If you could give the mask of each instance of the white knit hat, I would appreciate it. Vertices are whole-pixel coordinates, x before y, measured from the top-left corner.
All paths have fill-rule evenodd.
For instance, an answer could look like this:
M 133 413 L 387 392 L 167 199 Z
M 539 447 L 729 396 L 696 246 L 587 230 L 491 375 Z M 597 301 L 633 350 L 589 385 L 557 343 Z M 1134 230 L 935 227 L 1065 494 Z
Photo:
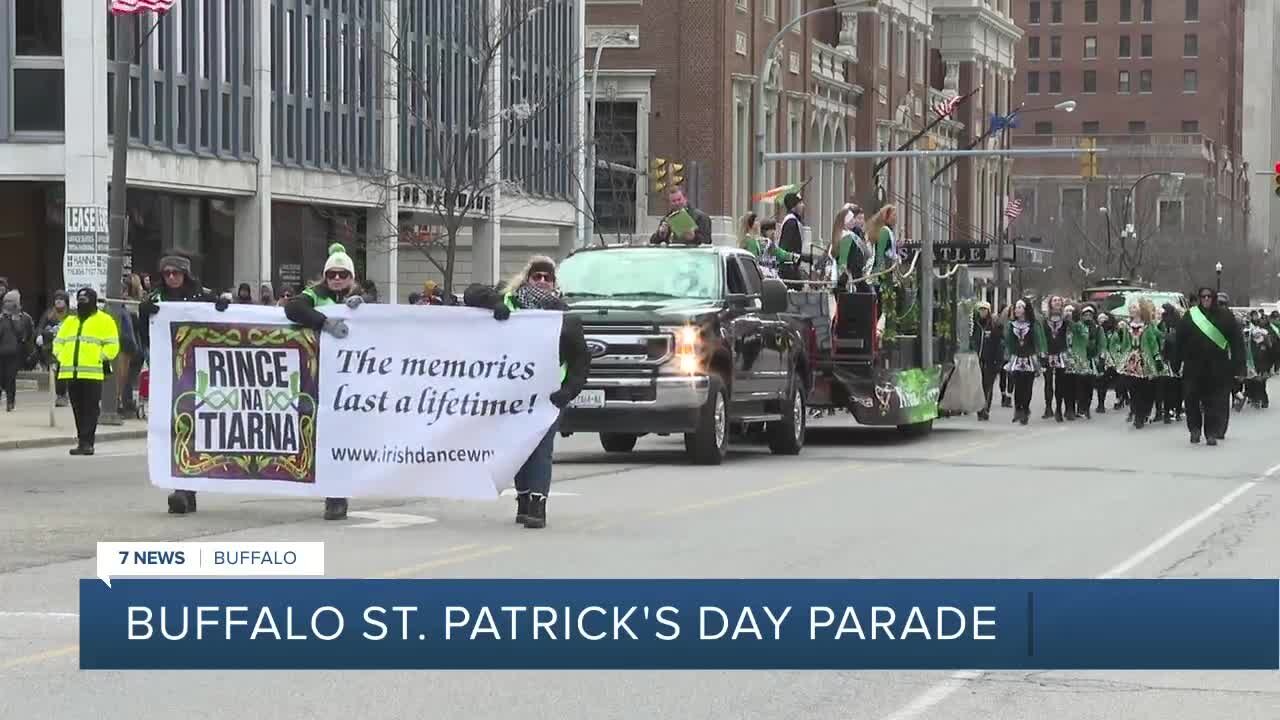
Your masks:
M 331 270 L 344 270 L 350 273 L 354 276 L 355 272 L 355 266 L 353 260 L 347 253 L 344 246 L 340 243 L 334 243 L 328 247 L 329 256 L 325 264 L 324 269 L 326 273 Z

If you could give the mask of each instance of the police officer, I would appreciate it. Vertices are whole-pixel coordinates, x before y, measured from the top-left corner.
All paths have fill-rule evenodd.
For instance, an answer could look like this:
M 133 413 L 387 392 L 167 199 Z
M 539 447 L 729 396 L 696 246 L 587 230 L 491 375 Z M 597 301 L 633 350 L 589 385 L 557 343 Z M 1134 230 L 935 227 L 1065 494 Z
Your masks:
M 57 380 L 66 382 L 77 431 L 78 445 L 69 452 L 75 456 L 93 456 L 102 395 L 102 387 L 108 365 L 119 353 L 119 337 L 115 320 L 107 313 L 98 308 L 98 296 L 94 289 L 85 287 L 77 292 L 75 313 L 64 320 L 53 342 L 53 352 L 59 367 Z
M 343 303 L 354 310 L 364 302 L 363 296 L 352 292 L 356 285 L 354 262 L 341 243 L 335 243 L 329 246 L 329 255 L 324 267 L 324 277 L 320 282 L 306 289 L 285 306 L 286 317 L 293 322 L 318 332 L 322 331 L 340 339 L 349 335 L 345 320 L 329 317 L 317 310 L 322 307 Z M 348 503 L 347 498 L 326 498 L 324 516 L 325 520 L 339 520 L 347 517 Z

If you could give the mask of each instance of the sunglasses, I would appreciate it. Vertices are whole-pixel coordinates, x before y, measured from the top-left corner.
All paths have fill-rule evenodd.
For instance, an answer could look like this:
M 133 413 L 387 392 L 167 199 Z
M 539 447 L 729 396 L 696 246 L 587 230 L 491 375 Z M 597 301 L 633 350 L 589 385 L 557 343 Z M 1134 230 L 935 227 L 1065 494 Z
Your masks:
M 352 276 L 350 272 L 343 270 L 334 270 L 325 272 L 325 277 L 330 280 L 347 279 L 351 278 Z
M 182 275 L 182 271 L 180 270 L 169 268 L 167 268 L 162 271 L 162 275 L 167 276 L 178 276 Z
M 555 274 L 544 272 L 536 272 L 529 275 L 531 281 L 539 282 L 554 283 L 555 281 Z
M 1215 299 L 1216 296 L 1211 294 L 1202 294 L 1198 296 L 1201 299 Z

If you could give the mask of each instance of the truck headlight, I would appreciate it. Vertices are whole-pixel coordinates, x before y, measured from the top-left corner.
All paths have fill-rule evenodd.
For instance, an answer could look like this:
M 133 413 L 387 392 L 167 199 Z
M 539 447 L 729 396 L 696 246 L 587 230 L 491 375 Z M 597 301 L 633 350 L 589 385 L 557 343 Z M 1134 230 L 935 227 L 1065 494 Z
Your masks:
M 700 370 L 700 364 L 699 359 L 695 354 L 677 355 L 678 363 L 678 368 L 681 373 L 688 374 L 697 374 Z
M 678 371 L 685 374 L 694 374 L 700 372 L 700 333 L 698 328 L 691 326 L 685 326 L 676 330 L 675 334 L 676 344 L 675 360 Z

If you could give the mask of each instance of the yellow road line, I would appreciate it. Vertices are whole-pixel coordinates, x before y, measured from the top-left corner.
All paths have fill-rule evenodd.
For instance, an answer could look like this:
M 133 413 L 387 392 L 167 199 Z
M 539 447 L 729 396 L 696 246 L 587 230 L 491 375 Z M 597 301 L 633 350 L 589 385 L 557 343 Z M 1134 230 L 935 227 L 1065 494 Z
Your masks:
M 411 576 L 423 571 L 445 566 L 457 564 L 471 560 L 501 554 L 513 550 L 514 545 L 498 545 L 473 552 L 449 557 L 445 557 L 415 565 L 397 569 L 382 574 L 377 577 L 385 579 L 400 578 Z
M 8 670 L 23 666 L 57 658 L 77 653 L 79 649 L 78 645 L 71 645 L 42 652 L 19 657 L 5 661 L 0 662 L 0 671 Z

